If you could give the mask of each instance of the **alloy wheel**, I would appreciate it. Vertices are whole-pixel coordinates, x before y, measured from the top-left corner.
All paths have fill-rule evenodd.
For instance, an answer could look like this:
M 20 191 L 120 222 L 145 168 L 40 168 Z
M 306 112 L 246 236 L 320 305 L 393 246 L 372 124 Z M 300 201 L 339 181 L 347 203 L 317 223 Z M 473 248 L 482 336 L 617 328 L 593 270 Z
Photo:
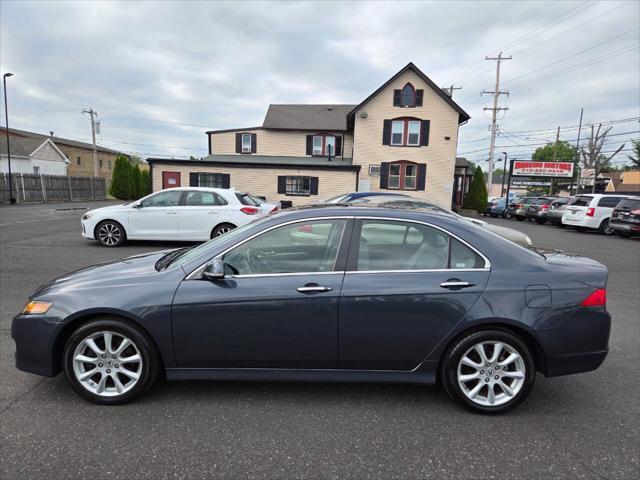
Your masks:
M 121 233 L 120 228 L 116 225 L 112 223 L 106 223 L 101 225 L 98 231 L 98 236 L 100 241 L 104 244 L 108 246 L 112 246 L 117 244 L 121 239 Z
M 227 226 L 223 226 L 219 228 L 218 228 L 215 233 L 214 238 L 225 234 L 231 231 L 232 229 L 231 227 Z
M 457 381 L 464 395 L 472 402 L 478 405 L 492 407 L 506 404 L 517 396 L 525 383 L 526 369 L 524 360 L 515 348 L 502 341 L 484 341 L 474 345 L 463 354 L 459 362 L 457 370 Z
M 121 395 L 134 388 L 141 376 L 143 367 L 142 355 L 133 341 L 122 333 L 111 331 L 101 331 L 91 334 L 80 341 L 73 354 L 73 371 L 78 383 L 89 392 L 102 397 L 112 397 Z

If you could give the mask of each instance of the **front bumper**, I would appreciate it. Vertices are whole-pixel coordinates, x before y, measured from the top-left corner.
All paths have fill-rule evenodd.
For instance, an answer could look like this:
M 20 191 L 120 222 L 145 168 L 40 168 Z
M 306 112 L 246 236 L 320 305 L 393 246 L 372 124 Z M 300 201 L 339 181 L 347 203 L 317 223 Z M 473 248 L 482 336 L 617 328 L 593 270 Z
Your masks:
M 94 232 L 94 226 L 89 224 L 89 222 L 83 221 L 81 221 L 81 234 L 83 238 L 89 240 L 93 240 L 95 239 L 93 234 Z
M 56 361 L 54 353 L 55 341 L 62 327 L 61 322 L 53 322 L 41 315 L 20 315 L 15 316 L 12 322 L 11 333 L 16 345 L 15 362 L 17 368 L 23 371 L 49 377 L 57 375 L 61 370 L 60 358 Z

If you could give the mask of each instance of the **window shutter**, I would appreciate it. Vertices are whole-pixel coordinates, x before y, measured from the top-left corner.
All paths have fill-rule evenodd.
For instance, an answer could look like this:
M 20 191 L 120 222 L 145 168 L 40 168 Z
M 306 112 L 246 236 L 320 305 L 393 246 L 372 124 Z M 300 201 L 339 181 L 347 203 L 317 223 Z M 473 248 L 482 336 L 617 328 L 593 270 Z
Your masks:
M 236 133 L 236 153 L 242 153 L 242 134 L 240 133 Z
M 421 124 L 421 128 L 420 145 L 423 146 L 428 146 L 429 142 L 430 120 L 422 120 Z
M 422 106 L 423 104 L 423 97 L 424 91 L 423 89 L 420 89 L 416 90 L 416 106 Z
M 399 89 L 395 89 L 393 92 L 393 106 L 400 106 L 401 104 L 401 90 Z
M 307 135 L 306 140 L 306 155 L 312 155 L 313 153 L 313 135 Z
M 388 187 L 389 164 L 390 163 L 382 162 L 380 166 L 380 189 L 387 189 Z
M 222 188 L 226 189 L 230 188 L 230 174 L 221 174 L 222 178 Z
M 190 172 L 189 177 L 189 186 L 195 186 L 195 187 L 199 186 L 198 183 L 198 173 L 196 172 Z
M 417 190 L 421 190 L 423 191 L 425 190 L 426 180 L 426 164 L 418 164 L 417 171 L 417 181 L 416 186 Z
M 313 195 L 318 195 L 319 178 L 317 177 L 310 177 L 310 194 Z
M 257 134 L 253 133 L 251 135 L 251 152 L 253 153 L 257 153 Z
M 383 139 L 382 144 L 385 145 L 390 145 L 392 122 L 391 120 L 384 120 L 383 129 Z
M 339 157 L 337 156 L 342 156 L 342 136 L 337 136 L 335 142 L 335 152 L 334 156 Z
M 278 194 L 285 194 L 286 192 L 286 176 L 278 176 L 278 181 L 277 190 Z

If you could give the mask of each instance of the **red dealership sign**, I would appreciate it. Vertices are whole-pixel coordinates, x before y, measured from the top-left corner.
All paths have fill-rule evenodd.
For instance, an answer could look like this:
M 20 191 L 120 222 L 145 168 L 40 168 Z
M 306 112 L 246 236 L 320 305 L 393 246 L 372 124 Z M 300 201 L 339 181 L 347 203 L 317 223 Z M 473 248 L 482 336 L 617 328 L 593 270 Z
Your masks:
M 514 161 L 513 166 L 513 176 L 529 176 L 550 177 L 573 178 L 573 172 L 574 164 L 570 162 L 547 162 L 525 161 Z

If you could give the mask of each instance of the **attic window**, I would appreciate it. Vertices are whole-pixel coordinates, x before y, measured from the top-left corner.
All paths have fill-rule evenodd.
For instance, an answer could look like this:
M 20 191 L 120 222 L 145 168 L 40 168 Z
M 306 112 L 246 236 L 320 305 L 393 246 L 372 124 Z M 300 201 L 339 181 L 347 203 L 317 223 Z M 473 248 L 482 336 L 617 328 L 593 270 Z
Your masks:
M 407 83 L 403 88 L 401 92 L 401 106 L 406 107 L 416 107 L 416 91 L 411 83 Z

